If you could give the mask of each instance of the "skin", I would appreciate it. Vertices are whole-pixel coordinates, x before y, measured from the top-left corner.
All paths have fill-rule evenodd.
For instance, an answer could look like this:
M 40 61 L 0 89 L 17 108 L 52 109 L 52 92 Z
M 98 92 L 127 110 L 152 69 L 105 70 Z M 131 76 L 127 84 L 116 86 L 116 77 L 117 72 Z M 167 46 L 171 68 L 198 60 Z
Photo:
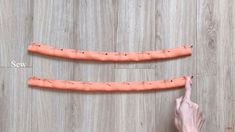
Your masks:
M 195 103 L 191 101 L 191 90 L 192 82 L 191 77 L 186 77 L 186 81 L 185 88 L 186 90 L 184 95 L 176 99 L 176 103 L 175 118 L 175 125 L 179 132 L 199 132 L 205 120 L 204 121 L 203 115 L 199 108 L 198 104 Z

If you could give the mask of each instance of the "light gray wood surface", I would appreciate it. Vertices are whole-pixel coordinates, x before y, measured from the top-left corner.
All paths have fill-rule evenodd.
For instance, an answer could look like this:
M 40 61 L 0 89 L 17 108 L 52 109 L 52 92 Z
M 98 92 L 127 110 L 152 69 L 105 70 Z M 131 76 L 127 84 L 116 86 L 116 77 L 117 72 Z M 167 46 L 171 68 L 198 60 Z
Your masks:
M 0 132 L 61 132 L 65 131 L 84 132 L 176 132 L 173 121 L 174 115 L 175 99 L 183 94 L 183 90 L 175 90 L 155 92 L 115 93 L 92 93 L 30 89 L 27 85 L 27 80 L 30 75 L 55 79 L 90 81 L 130 81 L 166 79 L 173 76 L 188 75 L 194 74 L 192 99 L 201 107 L 206 119 L 202 132 L 235 132 L 235 95 L 234 84 L 235 71 L 234 67 L 235 47 L 235 5 L 235 1 L 205 0 L 189 0 L 185 1 L 169 0 L 97 0 L 93 1 L 75 0 L 0 0 Z M 26 49 L 30 41 L 46 43 L 59 47 L 98 51 L 132 51 L 155 50 L 175 47 L 185 44 L 193 45 L 193 55 L 190 57 L 168 61 L 140 63 L 101 63 L 81 61 L 74 61 L 29 54 Z M 12 68 L 12 62 L 24 63 L 25 67 Z

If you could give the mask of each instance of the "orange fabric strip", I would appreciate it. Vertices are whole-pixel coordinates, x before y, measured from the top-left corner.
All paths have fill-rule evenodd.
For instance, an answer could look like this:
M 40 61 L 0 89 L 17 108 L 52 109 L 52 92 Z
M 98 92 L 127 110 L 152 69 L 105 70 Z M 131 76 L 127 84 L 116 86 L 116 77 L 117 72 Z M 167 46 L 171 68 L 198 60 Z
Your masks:
M 133 52 L 125 52 L 127 53 L 121 52 L 100 52 L 86 51 L 82 51 L 71 49 L 60 49 L 43 44 L 37 43 L 30 43 L 28 47 L 28 51 L 34 53 L 42 54 L 45 55 L 58 57 L 70 59 L 84 60 L 95 61 L 100 61 L 121 62 L 131 62 L 156 60 L 171 59 L 180 57 L 189 56 L 192 54 L 192 48 L 189 46 L 183 46 L 178 48 L 168 49 L 156 51 Z
M 172 89 L 183 88 L 185 85 L 186 78 L 184 76 L 176 78 L 167 80 L 148 81 L 136 82 L 86 82 L 72 81 L 58 80 L 54 80 L 42 78 L 34 77 L 30 77 L 28 81 L 28 85 L 32 87 L 39 87 L 49 89 L 67 90 L 86 91 L 102 91 L 104 92 L 121 91 L 125 92 L 138 91 L 161 90 Z

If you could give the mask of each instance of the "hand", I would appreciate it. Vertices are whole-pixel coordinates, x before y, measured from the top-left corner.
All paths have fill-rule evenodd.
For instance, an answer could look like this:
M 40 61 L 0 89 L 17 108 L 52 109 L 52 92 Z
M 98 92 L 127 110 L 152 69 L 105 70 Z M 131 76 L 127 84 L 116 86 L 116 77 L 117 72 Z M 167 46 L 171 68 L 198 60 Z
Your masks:
M 191 89 L 192 81 L 190 77 L 186 77 L 186 81 L 185 88 L 186 90 L 184 96 L 181 97 L 176 99 L 176 103 L 175 120 L 175 125 L 179 132 L 199 132 L 205 120 L 204 121 L 202 113 L 199 109 L 199 105 L 191 101 L 190 96 L 191 98 Z

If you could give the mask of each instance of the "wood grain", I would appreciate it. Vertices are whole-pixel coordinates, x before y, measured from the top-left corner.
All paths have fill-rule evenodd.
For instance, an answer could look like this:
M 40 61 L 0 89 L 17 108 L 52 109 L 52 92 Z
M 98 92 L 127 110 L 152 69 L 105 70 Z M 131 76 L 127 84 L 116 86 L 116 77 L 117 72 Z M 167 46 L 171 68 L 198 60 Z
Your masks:
M 51 43 L 54 46 L 58 46 L 63 48 L 67 47 L 72 48 L 74 47 L 73 42 L 73 37 L 72 35 L 74 31 L 73 24 L 73 1 L 60 1 L 34 0 L 34 7 L 33 40 L 35 41 Z M 32 88 L 32 109 L 33 113 L 32 118 L 33 121 L 32 126 L 32 131 L 67 131 L 66 122 L 67 117 L 69 113 L 68 109 L 70 104 L 70 92 L 50 91 L 46 91 L 37 89 L 33 90 Z M 72 61 L 33 55 L 28 54 L 33 57 L 33 75 L 38 76 L 43 76 L 49 78 L 56 78 L 73 80 L 74 78 L 73 69 L 74 65 Z
M 234 19 L 235 21 L 234 12 L 234 2 L 222 1 L 199 0 L 197 3 L 197 19 L 197 58 L 196 64 L 197 70 L 197 88 L 195 94 L 196 100 L 201 106 L 207 120 L 203 129 L 203 131 L 211 132 L 218 131 L 234 131 L 235 124 L 234 119 L 234 100 L 233 102 L 235 96 L 233 79 L 234 71 L 233 65 L 234 63 L 233 58 L 234 54 Z
M 234 44 L 235 34 L 235 2 L 231 1 L 207 0 L 189 0 L 185 1 L 167 0 L 99 0 L 92 1 L 82 0 L 0 0 L 0 132 L 61 132 L 65 131 L 84 132 L 176 132 L 174 125 L 174 115 L 175 99 L 183 94 L 183 90 L 176 90 L 156 92 L 116 93 L 94 93 L 29 89 L 26 83 L 30 75 L 55 79 L 89 81 L 132 81 L 166 79 L 172 76 L 189 75 L 194 75 L 192 100 L 198 103 L 204 113 L 206 120 L 202 132 L 231 132 L 235 130 L 235 95 L 234 84 L 235 71 L 234 66 L 235 48 Z M 36 42 L 48 43 L 57 47 L 85 50 L 119 52 L 154 50 L 177 47 L 183 44 L 193 44 L 193 56 L 175 60 L 157 62 L 129 63 L 123 64 L 79 61 L 75 61 L 30 54 L 26 51 L 27 44 L 32 40 Z M 17 68 L 11 67 L 11 60 L 24 63 L 27 67 Z
M 0 67 L 11 67 L 11 61 L 22 62 L 20 63 L 25 63 L 26 67 L 28 67 L 32 66 L 30 59 L 30 56 L 28 56 L 26 51 L 25 50 L 28 44 L 28 42 L 32 40 L 32 35 L 33 27 L 32 29 L 33 21 L 33 1 L 29 0 L 13 1 L 14 0 L 7 1 L 9 0 L 1 0 L 0 3 Z
M 1 67 L 0 72 L 0 87 L 1 85 L 0 94 L 0 131 L 5 132 L 10 132 L 21 131 L 28 132 L 32 131 L 32 92 L 31 90 L 27 88 L 27 84 L 26 83 L 28 76 L 32 73 L 32 69 L 30 68 L 23 68 L 19 69 L 11 68 L 6 69 Z

